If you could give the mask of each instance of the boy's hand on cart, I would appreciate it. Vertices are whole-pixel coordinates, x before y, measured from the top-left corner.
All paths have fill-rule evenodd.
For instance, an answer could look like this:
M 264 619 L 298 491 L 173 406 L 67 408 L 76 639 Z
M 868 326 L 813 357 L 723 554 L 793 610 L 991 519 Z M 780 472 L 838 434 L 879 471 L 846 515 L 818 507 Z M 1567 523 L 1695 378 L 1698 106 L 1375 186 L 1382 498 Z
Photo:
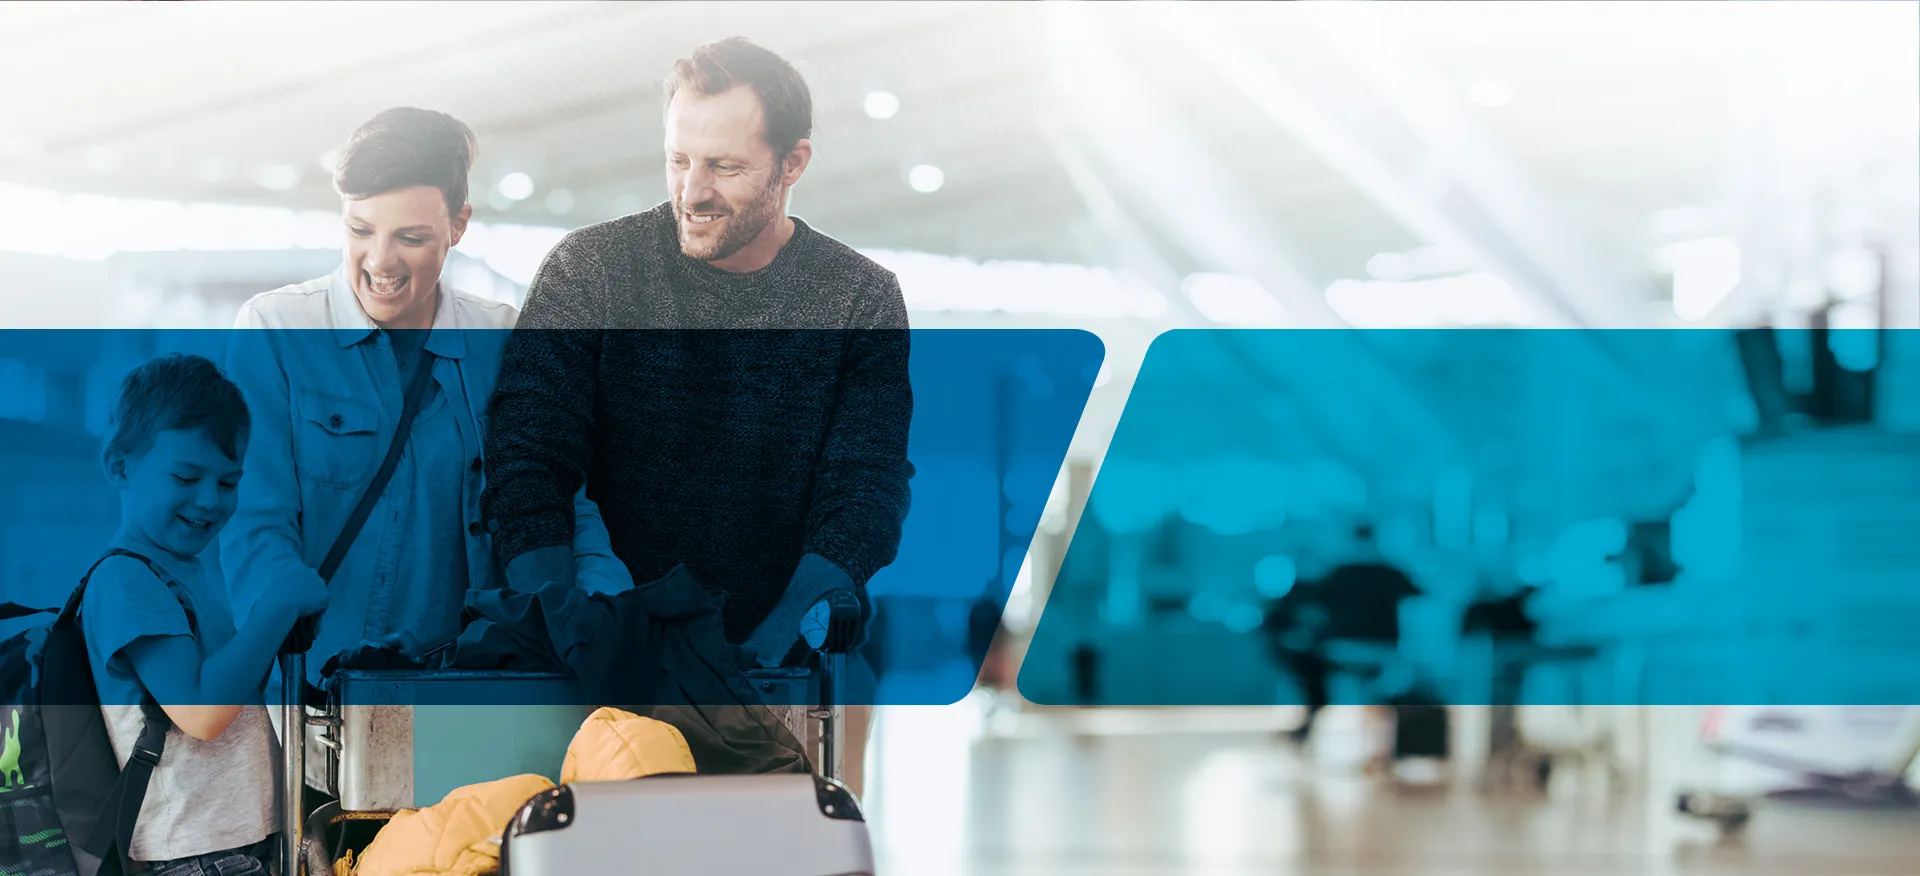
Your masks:
M 294 620 L 280 653 L 304 652 L 311 647 L 318 623 L 318 615 L 324 613 L 329 599 L 327 588 L 317 577 L 304 581 L 298 580 L 284 587 L 269 588 L 262 599 L 290 613 Z
M 298 617 L 307 618 L 323 614 L 329 603 L 329 594 L 327 588 L 316 578 L 301 585 L 289 588 L 288 601 Z

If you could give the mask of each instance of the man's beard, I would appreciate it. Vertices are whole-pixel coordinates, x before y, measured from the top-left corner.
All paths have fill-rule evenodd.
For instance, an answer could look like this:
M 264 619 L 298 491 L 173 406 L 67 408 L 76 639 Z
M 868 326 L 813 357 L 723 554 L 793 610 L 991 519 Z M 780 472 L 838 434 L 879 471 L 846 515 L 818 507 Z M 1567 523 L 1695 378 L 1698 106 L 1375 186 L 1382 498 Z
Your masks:
M 753 201 L 729 212 L 721 221 L 728 225 L 725 234 L 718 240 L 710 244 L 690 240 L 686 233 L 686 208 L 676 201 L 676 225 L 683 254 L 691 258 L 710 262 L 729 258 L 750 243 L 763 231 L 779 218 L 781 202 L 780 176 L 776 173 L 770 177 L 769 184 Z M 696 205 L 696 210 L 709 204 Z

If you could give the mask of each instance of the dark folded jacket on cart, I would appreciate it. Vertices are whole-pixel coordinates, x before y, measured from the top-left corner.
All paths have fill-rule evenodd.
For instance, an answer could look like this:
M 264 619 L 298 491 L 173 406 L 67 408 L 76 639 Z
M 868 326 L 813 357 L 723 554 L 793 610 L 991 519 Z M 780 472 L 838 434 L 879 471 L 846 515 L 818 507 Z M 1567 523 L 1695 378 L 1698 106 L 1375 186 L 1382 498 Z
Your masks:
M 429 662 L 430 668 L 561 673 L 576 678 L 583 705 L 612 706 L 673 725 L 685 738 L 700 772 L 733 774 L 811 771 L 801 742 L 755 692 L 735 656 L 739 648 L 724 641 L 720 600 L 703 589 L 688 568 L 679 565 L 658 579 L 615 594 L 589 593 L 575 586 L 555 585 L 530 592 L 505 589 L 470 592 L 465 606 L 470 621 L 454 643 Z M 364 648 L 346 652 L 329 661 L 329 673 L 335 668 L 406 668 L 384 649 Z

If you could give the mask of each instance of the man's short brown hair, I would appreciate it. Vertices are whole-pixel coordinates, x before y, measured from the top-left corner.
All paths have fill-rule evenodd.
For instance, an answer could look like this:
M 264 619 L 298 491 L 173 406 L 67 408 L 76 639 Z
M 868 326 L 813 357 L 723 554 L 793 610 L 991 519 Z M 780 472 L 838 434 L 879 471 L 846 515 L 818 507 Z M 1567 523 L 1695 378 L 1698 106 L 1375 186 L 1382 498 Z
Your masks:
M 665 83 L 665 98 L 668 105 L 682 87 L 704 96 L 719 95 L 743 85 L 751 88 L 759 100 L 765 117 L 764 138 L 777 154 L 783 156 L 790 152 L 799 140 L 811 137 L 812 105 L 810 90 L 803 76 L 785 59 L 743 37 L 733 37 L 698 47 L 690 56 L 677 61 Z

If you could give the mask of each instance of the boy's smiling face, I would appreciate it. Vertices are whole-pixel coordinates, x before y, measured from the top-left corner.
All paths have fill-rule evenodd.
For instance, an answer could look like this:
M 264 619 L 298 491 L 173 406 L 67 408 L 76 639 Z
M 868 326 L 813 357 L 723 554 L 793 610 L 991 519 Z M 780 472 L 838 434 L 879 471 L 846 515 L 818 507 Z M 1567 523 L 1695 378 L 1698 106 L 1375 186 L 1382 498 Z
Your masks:
M 241 462 L 226 455 L 203 429 L 171 429 L 156 433 L 146 451 L 109 460 L 109 474 L 121 492 L 123 520 L 154 545 L 182 557 L 196 556 L 205 549 L 234 513 L 237 505 L 237 486 L 242 474 Z M 236 443 L 236 455 L 245 458 L 246 436 L 243 431 Z

